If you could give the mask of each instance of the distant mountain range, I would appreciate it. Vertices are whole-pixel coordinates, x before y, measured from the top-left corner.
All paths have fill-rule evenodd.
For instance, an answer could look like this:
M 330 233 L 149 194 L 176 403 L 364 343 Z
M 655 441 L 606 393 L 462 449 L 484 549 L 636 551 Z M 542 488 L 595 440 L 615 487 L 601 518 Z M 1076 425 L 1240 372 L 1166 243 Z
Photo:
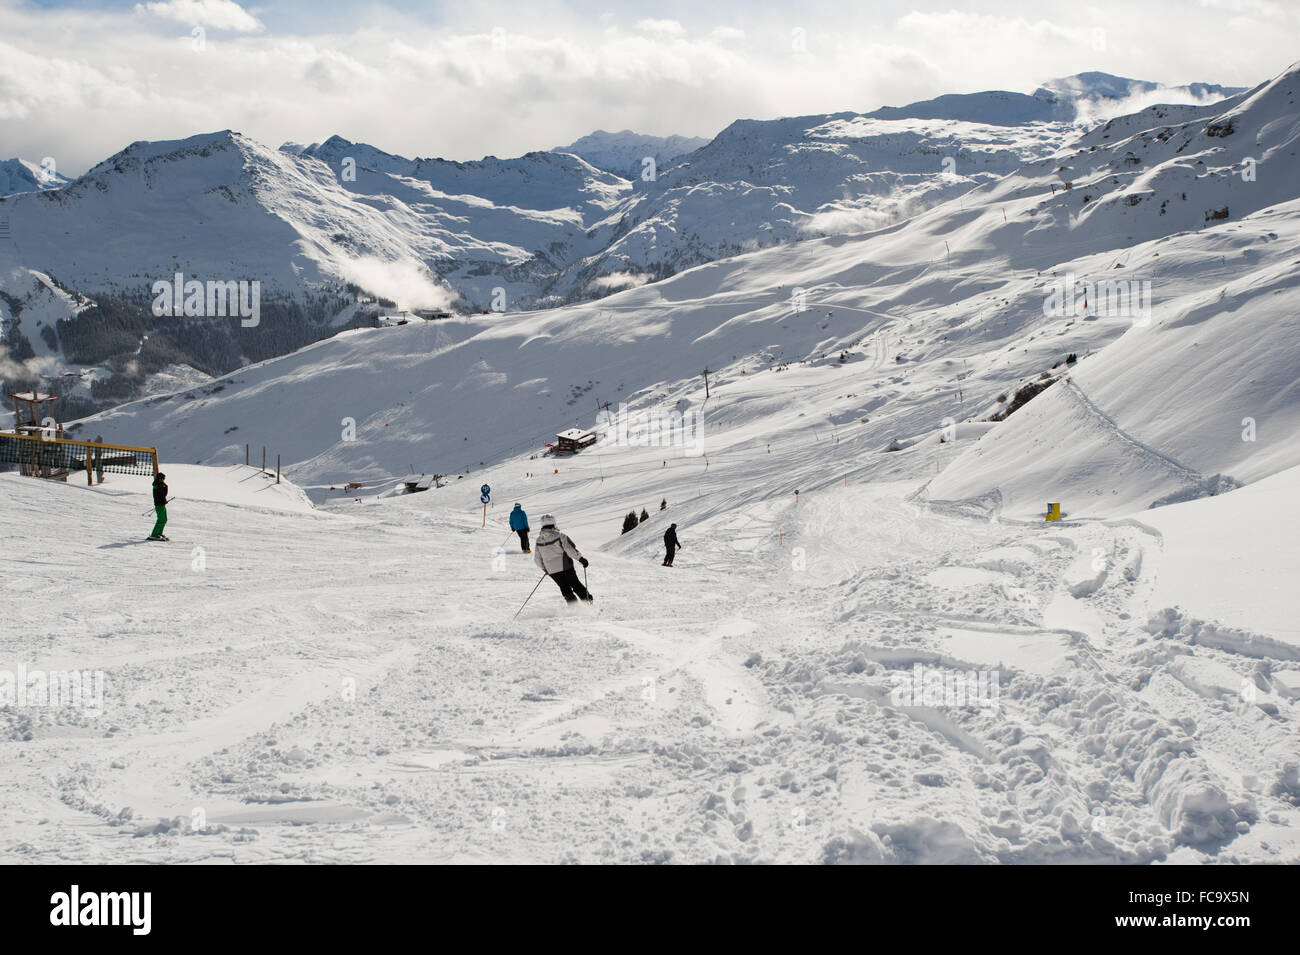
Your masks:
M 740 253 L 821 237 L 883 229 L 1051 154 L 1133 98 L 1210 103 L 1239 90 L 1203 84 L 1175 88 L 1093 72 L 1051 81 L 1032 95 L 998 91 L 944 96 L 895 109 L 733 123 L 711 140 L 596 132 L 564 148 L 469 162 L 405 157 L 336 136 L 319 143 L 272 149 L 230 130 L 175 141 L 134 143 L 72 181 L 46 182 L 39 165 L 15 159 L 0 165 L 0 268 L 0 339 L 19 366 L 4 365 L 7 380 L 62 380 L 70 408 L 88 409 L 143 394 L 155 377 L 191 382 L 289 351 L 349 326 L 373 323 L 377 310 L 433 306 L 464 314 L 523 310 L 594 299 Z M 263 318 L 251 328 L 226 315 L 154 316 L 154 283 L 179 275 L 187 282 L 259 282 Z
M 138 400 L 86 422 L 82 430 L 166 447 L 173 460 L 219 465 L 241 462 L 249 433 L 283 453 L 293 480 L 320 498 L 345 481 L 398 490 L 408 470 L 463 474 L 528 457 L 564 426 L 592 427 L 604 402 L 682 413 L 707 407 L 701 369 L 709 368 L 709 453 L 716 468 L 735 467 L 733 456 L 769 445 L 782 465 L 754 463 L 766 455 L 738 459 L 755 468 L 753 482 L 722 492 L 706 484 L 696 516 L 725 514 L 740 499 L 790 507 L 791 491 L 838 486 L 843 472 L 823 466 L 835 445 L 854 448 L 850 484 L 894 480 L 928 472 L 924 496 L 962 512 L 1041 522 L 1044 502 L 1061 500 L 1089 518 L 1136 512 L 1158 502 L 1216 493 L 1300 465 L 1300 177 L 1290 175 L 1300 145 L 1300 64 L 1257 88 L 1213 105 L 1151 106 L 1095 126 L 1056 151 L 890 227 L 865 235 L 833 236 L 756 250 L 595 301 L 489 321 L 455 318 L 427 326 L 358 330 L 241 371 L 209 386 Z M 690 158 L 691 168 L 706 166 L 703 155 L 729 145 L 726 133 Z M 357 422 L 355 440 L 343 440 L 337 423 L 346 415 Z
M 640 179 L 647 171 L 646 158 L 652 159 L 656 167 L 665 167 L 677 158 L 707 145 L 709 140 L 704 138 L 673 135 L 665 137 L 647 136 L 627 130 L 615 133 L 600 130 L 574 141 L 571 145 L 556 147 L 553 151 L 577 155 L 596 168 L 631 179 Z

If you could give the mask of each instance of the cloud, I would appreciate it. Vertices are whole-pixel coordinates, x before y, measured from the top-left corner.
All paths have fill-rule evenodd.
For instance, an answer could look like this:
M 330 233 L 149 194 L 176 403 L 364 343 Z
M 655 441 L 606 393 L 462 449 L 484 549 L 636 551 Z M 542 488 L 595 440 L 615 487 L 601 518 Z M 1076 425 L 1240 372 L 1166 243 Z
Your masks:
M 150 2 L 135 5 L 135 12 L 147 12 L 159 17 L 192 26 L 201 26 L 242 33 L 253 33 L 262 31 L 265 27 L 257 18 L 248 13 L 237 3 L 232 0 L 161 0 L 161 2 Z
M 50 357 L 35 357 L 19 362 L 13 358 L 9 346 L 0 343 L 0 380 L 7 384 L 12 384 L 17 381 L 30 381 L 55 374 L 62 370 L 58 362 Z
M 1200 6 L 1205 8 L 1221 10 L 1236 14 L 1250 14 L 1268 19 L 1284 19 L 1286 15 L 1284 8 L 1270 0 L 1200 0 Z
M 640 31 L 649 35 L 663 37 L 679 37 L 685 35 L 685 28 L 678 21 L 667 19 L 642 19 L 636 23 L 636 28 Z
M 1105 99 L 1085 100 L 1078 102 L 1078 121 L 1085 125 L 1103 122 L 1113 118 L 1138 112 L 1155 105 L 1208 105 L 1226 99 L 1223 95 L 1213 94 L 1202 97 L 1197 97 L 1186 91 L 1162 89 L 1149 92 L 1131 94 L 1121 99 Z
M 339 258 L 334 264 L 340 274 L 366 291 L 395 302 L 399 308 L 449 308 L 456 297 L 455 293 L 438 283 L 422 263 L 412 260 L 389 261 L 371 257 Z
M 905 194 L 891 197 L 870 196 L 859 199 L 825 204 L 800 222 L 798 227 L 803 234 L 816 236 L 852 234 L 861 234 L 883 228 L 920 211 L 925 206 Z
M 646 273 L 617 272 L 595 278 L 589 283 L 590 287 L 608 291 L 640 287 L 650 281 L 650 276 Z
M 737 118 L 774 118 L 899 105 L 945 93 L 993 89 L 1031 91 L 1050 78 L 1093 69 L 1171 84 L 1200 81 L 1250 86 L 1290 64 L 1297 14 L 1258 33 L 1227 28 L 1223 10 L 1172 0 L 1092 0 L 1085 16 L 1064 1 L 1042 0 L 1033 18 L 999 16 L 968 3 L 964 12 L 915 13 L 889 19 L 873 5 L 844 6 L 831 13 L 812 5 L 794 15 L 759 5 L 745 10 L 743 32 L 703 7 L 694 19 L 636 19 L 596 18 L 574 0 L 550 0 L 535 6 L 488 0 L 446 8 L 437 21 L 376 4 L 290 3 L 256 7 L 258 19 L 230 0 L 153 0 L 133 12 L 98 8 L 49 9 L 0 0 L 0 112 L 7 155 L 56 158 L 60 171 L 77 174 L 136 140 L 174 139 L 229 127 L 267 144 L 320 141 L 335 133 L 401 154 L 464 160 L 513 155 L 572 141 L 599 128 L 711 137 Z M 201 53 L 174 25 L 198 19 L 210 31 Z M 1092 22 L 1125 25 L 1106 30 L 1104 49 L 1096 49 Z M 1215 0 L 1253 10 L 1251 0 Z M 796 26 L 804 45 L 791 47 Z

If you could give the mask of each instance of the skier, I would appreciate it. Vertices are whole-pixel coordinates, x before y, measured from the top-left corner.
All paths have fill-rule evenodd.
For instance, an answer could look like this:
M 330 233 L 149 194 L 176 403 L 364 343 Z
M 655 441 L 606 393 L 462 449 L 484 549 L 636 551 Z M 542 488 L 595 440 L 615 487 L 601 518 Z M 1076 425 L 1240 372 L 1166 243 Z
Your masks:
M 103 449 L 100 447 L 96 447 L 92 454 L 92 459 L 94 468 L 96 475 L 96 482 L 100 484 L 104 483 L 103 454 Z M 102 435 L 97 435 L 95 439 L 95 444 L 102 444 L 103 440 Z
M 167 515 L 166 506 L 168 499 L 168 487 L 165 481 L 165 474 L 159 473 L 155 475 L 153 486 L 153 497 L 156 516 L 156 522 L 152 532 L 148 539 L 152 541 L 167 541 L 170 539 L 162 534 L 167 522 Z
M 567 602 L 573 603 L 580 599 L 590 603 L 594 599 L 578 578 L 572 562 L 575 558 L 585 569 L 590 563 L 578 550 L 570 538 L 556 529 L 554 516 L 543 515 L 541 529 L 537 538 L 537 547 L 534 554 L 535 563 L 556 582 Z
M 664 542 L 666 549 L 666 556 L 661 566 L 672 567 L 674 558 L 675 552 L 680 546 L 676 533 L 676 525 L 674 522 L 664 534 Z
M 529 536 L 530 529 L 526 513 L 523 510 L 520 503 L 516 502 L 509 518 L 509 525 L 511 530 L 517 532 L 519 536 L 523 553 L 530 553 Z

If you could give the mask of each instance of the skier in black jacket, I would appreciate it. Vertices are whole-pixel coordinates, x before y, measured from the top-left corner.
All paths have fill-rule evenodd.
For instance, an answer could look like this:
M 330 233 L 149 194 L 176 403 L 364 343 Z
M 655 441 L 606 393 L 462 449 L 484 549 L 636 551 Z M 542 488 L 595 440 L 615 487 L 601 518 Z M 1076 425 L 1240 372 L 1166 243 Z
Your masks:
M 680 546 L 676 533 L 676 525 L 674 522 L 664 534 L 664 542 L 666 549 L 666 556 L 661 566 L 672 567 L 674 558 L 675 552 Z
M 170 540 L 162 534 L 167 522 L 167 516 L 166 505 L 168 501 L 168 487 L 165 481 L 165 474 L 159 473 L 155 475 L 153 486 L 153 498 L 156 517 L 156 523 L 148 540 L 165 541 Z

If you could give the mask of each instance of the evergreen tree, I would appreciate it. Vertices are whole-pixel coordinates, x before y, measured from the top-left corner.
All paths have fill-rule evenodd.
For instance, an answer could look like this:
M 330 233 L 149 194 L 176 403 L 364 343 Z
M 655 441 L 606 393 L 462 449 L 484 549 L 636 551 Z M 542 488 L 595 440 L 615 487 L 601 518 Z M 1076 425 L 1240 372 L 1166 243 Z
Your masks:
M 621 533 L 626 533 L 637 526 L 638 522 L 636 513 L 633 511 L 627 514 L 624 520 Z
M 666 498 L 661 500 L 661 504 L 659 510 L 664 510 L 667 506 Z
M 648 512 L 643 507 L 640 517 L 640 522 L 646 522 L 649 518 Z

